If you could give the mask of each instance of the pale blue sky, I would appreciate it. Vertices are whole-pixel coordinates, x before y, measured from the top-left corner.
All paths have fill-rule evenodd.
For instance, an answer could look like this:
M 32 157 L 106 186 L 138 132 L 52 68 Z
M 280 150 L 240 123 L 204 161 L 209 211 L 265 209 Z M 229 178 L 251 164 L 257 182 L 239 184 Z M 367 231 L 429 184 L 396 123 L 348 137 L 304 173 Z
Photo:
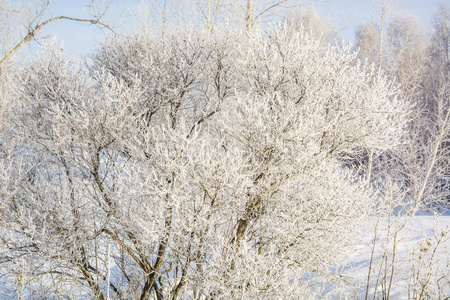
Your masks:
M 339 35 L 347 41 L 353 40 L 356 27 L 361 23 L 379 19 L 378 13 L 381 9 L 380 0 L 326 0 L 328 1 L 316 2 L 308 5 L 313 5 L 320 16 L 333 19 L 341 30 Z M 96 41 L 103 41 L 104 37 L 104 33 L 94 26 L 70 21 L 61 20 L 48 25 L 42 32 L 47 36 L 55 36 L 58 44 L 63 42 L 65 47 L 70 54 L 86 54 L 92 51 L 96 46 Z M 442 1 L 450 5 L 450 0 L 391 0 L 395 12 L 404 12 L 417 17 L 420 25 L 425 30 L 430 30 L 433 15 Z M 81 0 L 57 0 L 51 4 L 51 16 L 63 15 L 74 17 L 84 18 L 88 17 L 80 4 Z M 133 21 L 131 13 L 127 13 L 122 18 L 125 27 L 130 27 Z M 114 7 L 110 11 L 108 18 L 116 18 L 119 10 Z M 35 46 L 28 46 L 27 53 L 34 52 L 37 50 L 36 43 L 31 43 Z M 132 0 L 131 3 L 139 3 L 141 0 Z
M 328 0 L 321 3 L 315 3 L 314 5 L 319 14 L 323 17 L 327 17 L 336 21 L 338 26 L 342 28 L 341 35 L 347 41 L 354 40 L 355 31 L 358 25 L 362 23 L 380 19 L 381 5 L 381 0 Z M 416 17 L 421 28 L 426 31 L 431 30 L 433 15 L 437 10 L 440 4 L 443 3 L 450 5 L 450 0 L 391 0 L 390 3 L 393 13 L 405 13 Z

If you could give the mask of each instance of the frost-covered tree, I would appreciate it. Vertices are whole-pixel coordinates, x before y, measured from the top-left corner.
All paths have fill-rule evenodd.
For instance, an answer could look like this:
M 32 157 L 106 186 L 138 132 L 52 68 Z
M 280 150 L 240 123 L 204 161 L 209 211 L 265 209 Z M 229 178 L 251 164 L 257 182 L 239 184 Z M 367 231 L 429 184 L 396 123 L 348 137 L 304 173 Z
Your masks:
M 323 18 L 318 14 L 314 8 L 310 8 L 301 10 L 295 13 L 292 13 L 286 17 L 286 21 L 288 26 L 292 26 L 292 30 L 298 30 L 301 26 L 304 30 L 315 37 L 313 38 L 320 40 L 324 46 L 335 43 L 338 35 L 338 29 L 336 24 L 331 20 Z
M 341 265 L 355 238 L 359 223 L 375 206 L 373 192 L 350 171 L 342 168 L 341 157 L 359 149 L 388 150 L 398 143 L 404 131 L 408 106 L 397 101 L 398 87 L 368 65 L 359 63 L 351 49 L 327 47 L 304 31 L 277 24 L 265 32 L 254 27 L 251 31 L 220 28 L 213 34 L 186 27 L 167 29 L 164 36 L 143 30 L 120 39 L 111 39 L 93 55 L 93 67 L 75 64 L 56 47 L 8 77 L 16 83 L 16 89 L 7 91 L 14 104 L 8 107 L 8 119 L 2 133 L 4 152 L 1 156 L 0 198 L 0 284 L 6 296 L 40 293 L 38 297 L 87 297 L 105 300 L 107 292 L 115 299 L 164 299 L 169 298 L 218 299 L 312 296 L 342 278 L 331 268 Z
M 443 70 L 440 72 L 448 72 L 443 77 L 450 72 L 450 7 L 444 3 L 442 3 L 437 11 L 434 16 L 434 31 L 432 39 L 434 48 L 430 50 L 435 61 L 440 61 L 440 66 Z
M 402 183 L 404 190 L 410 190 L 406 199 L 415 211 L 416 207 L 439 209 L 445 209 L 448 192 L 445 187 L 445 176 L 448 172 L 448 118 L 447 114 L 448 90 L 448 83 L 447 76 L 442 75 L 446 65 L 445 45 L 445 5 L 440 10 L 440 14 L 436 15 L 435 29 L 431 41 L 420 29 L 417 22 L 413 17 L 405 15 L 393 15 L 387 24 L 378 24 L 374 22 L 365 25 L 361 25 L 357 33 L 357 44 L 360 49 L 359 57 L 373 63 L 400 85 L 400 101 L 411 104 L 414 108 L 411 112 L 408 133 L 404 138 L 402 146 L 394 152 L 364 157 L 365 165 L 372 165 L 372 172 L 384 177 L 387 173 L 397 181 Z

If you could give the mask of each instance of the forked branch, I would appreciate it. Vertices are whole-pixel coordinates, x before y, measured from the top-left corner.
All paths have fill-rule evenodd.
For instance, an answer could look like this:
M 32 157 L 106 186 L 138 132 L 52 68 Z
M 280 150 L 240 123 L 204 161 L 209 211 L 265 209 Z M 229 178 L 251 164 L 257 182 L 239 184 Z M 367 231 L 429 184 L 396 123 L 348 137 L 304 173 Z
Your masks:
M 92 19 L 85 19 L 75 18 L 64 16 L 57 16 L 59 17 L 54 17 L 47 20 L 39 24 L 22 39 L 13 49 L 6 54 L 6 56 L 1 59 L 0 63 L 0 67 L 17 51 L 32 38 L 34 37 L 36 33 L 46 25 L 52 22 L 59 20 L 64 20 L 62 19 L 69 20 L 79 22 L 83 22 L 90 23 L 95 25 L 99 25 L 106 28 L 115 34 L 116 34 L 114 30 L 111 27 L 104 23 L 98 20 Z M 1 76 L 1 71 L 0 74 Z

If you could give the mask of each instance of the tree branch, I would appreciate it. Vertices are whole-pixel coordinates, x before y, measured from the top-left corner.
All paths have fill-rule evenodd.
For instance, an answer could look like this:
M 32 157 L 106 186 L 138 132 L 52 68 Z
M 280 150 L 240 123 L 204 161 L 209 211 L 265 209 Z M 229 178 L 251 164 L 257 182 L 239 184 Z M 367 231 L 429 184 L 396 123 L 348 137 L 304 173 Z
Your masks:
M 57 17 L 51 18 L 39 24 L 22 39 L 14 48 L 10 51 L 6 55 L 0 62 L 0 66 L 6 62 L 11 56 L 11 55 L 17 51 L 25 44 L 41 29 L 46 25 L 52 22 L 63 19 L 68 20 L 79 22 L 85 22 L 97 25 L 100 25 L 108 29 L 116 35 L 116 32 L 109 26 L 102 22 L 98 20 L 90 19 L 85 19 L 75 18 L 64 16 L 59 16 Z M 1 72 L 0 75 L 1 77 Z

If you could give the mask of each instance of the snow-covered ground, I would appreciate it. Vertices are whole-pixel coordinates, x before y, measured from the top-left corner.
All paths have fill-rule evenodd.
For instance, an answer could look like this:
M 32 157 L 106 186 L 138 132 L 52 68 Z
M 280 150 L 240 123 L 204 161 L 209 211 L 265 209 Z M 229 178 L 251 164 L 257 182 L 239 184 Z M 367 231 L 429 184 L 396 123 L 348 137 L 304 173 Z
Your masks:
M 374 220 L 372 224 L 366 224 L 366 229 L 363 230 L 363 236 L 352 255 L 348 257 L 351 267 L 345 269 L 348 276 L 354 279 L 350 287 L 351 280 L 347 287 L 343 287 L 345 298 L 365 299 L 365 294 L 369 269 L 371 267 L 370 284 L 368 299 L 450 299 L 450 215 L 437 218 L 430 216 L 415 216 L 411 218 L 406 217 Z M 330 291 L 324 295 L 336 299 L 336 291 Z M 378 224 L 376 232 L 374 227 Z

